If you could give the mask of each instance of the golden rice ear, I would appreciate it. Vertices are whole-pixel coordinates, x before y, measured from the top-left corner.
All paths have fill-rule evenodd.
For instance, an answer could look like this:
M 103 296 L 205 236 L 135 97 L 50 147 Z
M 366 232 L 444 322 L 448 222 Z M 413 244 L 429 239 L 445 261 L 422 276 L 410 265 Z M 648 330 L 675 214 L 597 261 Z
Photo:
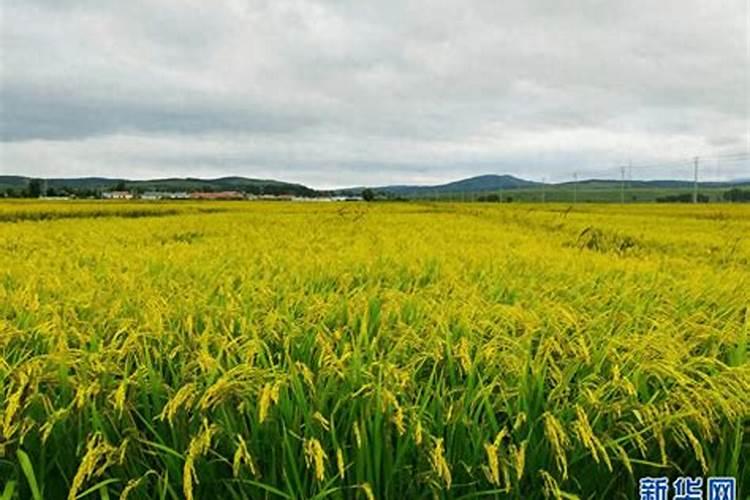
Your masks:
M 95 433 L 88 440 L 86 446 L 86 451 L 72 480 L 68 495 L 68 500 L 75 500 L 79 491 L 88 479 L 101 476 L 107 468 L 116 463 L 115 456 L 118 450 L 105 441 L 100 433 Z
M 304 440 L 304 454 L 307 467 L 312 469 L 315 477 L 317 481 L 323 481 L 325 478 L 325 462 L 328 459 L 324 451 L 320 442 L 314 438 Z
M 434 446 L 430 453 L 430 459 L 433 470 L 440 480 L 444 483 L 446 490 L 450 489 L 452 482 L 452 477 L 450 467 L 445 457 L 444 442 L 444 438 L 434 438 Z
M 500 468 L 498 455 L 499 453 L 498 447 L 494 444 L 490 443 L 485 443 L 484 446 L 487 458 L 488 481 L 492 484 L 498 486 L 500 485 Z
M 196 473 L 194 465 L 196 460 L 205 454 L 210 449 L 213 436 L 218 432 L 218 427 L 204 419 L 200 432 L 191 439 L 189 445 L 183 468 L 183 493 L 187 500 L 193 500 L 193 483 L 199 483 L 199 479 Z
M 345 478 L 345 465 L 343 453 L 342 449 L 339 447 L 336 451 L 336 456 L 338 473 L 340 478 L 343 479 Z

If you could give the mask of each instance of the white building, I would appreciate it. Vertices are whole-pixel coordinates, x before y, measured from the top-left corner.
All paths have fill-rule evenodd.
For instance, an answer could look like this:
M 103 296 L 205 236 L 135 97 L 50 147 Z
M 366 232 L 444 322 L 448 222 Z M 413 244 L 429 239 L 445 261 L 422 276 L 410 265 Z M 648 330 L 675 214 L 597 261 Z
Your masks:
M 174 192 L 152 191 L 146 191 L 139 197 L 144 200 L 151 200 L 174 199 L 189 199 L 190 195 L 186 192 Z
M 132 199 L 134 195 L 128 191 L 106 191 L 101 194 L 103 199 Z

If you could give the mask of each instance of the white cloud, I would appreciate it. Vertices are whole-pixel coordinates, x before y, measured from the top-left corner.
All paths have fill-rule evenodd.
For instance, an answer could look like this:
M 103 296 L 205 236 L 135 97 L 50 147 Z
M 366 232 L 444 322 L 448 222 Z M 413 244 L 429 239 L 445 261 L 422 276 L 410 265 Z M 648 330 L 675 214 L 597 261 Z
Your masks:
M 511 4 L 493 1 L 384 1 L 366 5 L 341 1 L 135 0 L 127 2 L 5 0 L 2 9 L 2 60 L 0 172 L 44 176 L 102 175 L 135 177 L 240 175 L 278 178 L 321 186 L 441 181 L 490 171 L 534 178 L 564 178 L 573 172 L 613 167 L 630 158 L 636 163 L 652 163 L 727 151 L 748 151 L 748 99 L 747 4 L 742 0 L 725 1 L 605 2 L 582 0 L 564 5 L 540 0 Z M 748 163 L 728 162 L 718 173 L 723 177 L 744 174 Z

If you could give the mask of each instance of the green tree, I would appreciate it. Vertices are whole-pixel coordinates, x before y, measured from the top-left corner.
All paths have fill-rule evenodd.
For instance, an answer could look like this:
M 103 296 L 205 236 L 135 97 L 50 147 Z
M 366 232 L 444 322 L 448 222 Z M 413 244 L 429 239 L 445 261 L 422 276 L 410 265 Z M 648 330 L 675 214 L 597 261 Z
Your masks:
M 27 196 L 33 198 L 38 198 L 42 195 L 43 191 L 43 181 L 40 179 L 30 179 L 27 189 Z
M 750 190 L 745 190 L 737 188 L 733 188 L 723 193 L 723 197 L 725 201 L 736 202 L 750 201 Z
M 375 196 L 374 192 L 370 189 L 364 189 L 361 194 L 363 199 L 368 202 L 370 202 L 374 200 Z

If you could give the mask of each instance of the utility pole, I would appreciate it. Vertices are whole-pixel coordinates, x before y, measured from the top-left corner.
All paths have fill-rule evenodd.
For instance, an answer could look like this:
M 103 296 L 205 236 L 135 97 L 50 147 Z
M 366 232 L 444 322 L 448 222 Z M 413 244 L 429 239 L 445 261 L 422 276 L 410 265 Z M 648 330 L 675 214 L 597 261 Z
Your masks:
M 699 158 L 697 155 L 694 159 L 694 181 L 693 198 L 693 202 L 695 205 L 698 201 L 698 174 L 699 162 Z
M 621 197 L 621 203 L 624 204 L 625 202 L 625 166 L 621 166 L 621 194 L 620 199 Z
M 574 190 L 573 203 L 576 204 L 577 202 L 578 179 L 578 174 L 576 173 L 578 172 L 574 173 Z

